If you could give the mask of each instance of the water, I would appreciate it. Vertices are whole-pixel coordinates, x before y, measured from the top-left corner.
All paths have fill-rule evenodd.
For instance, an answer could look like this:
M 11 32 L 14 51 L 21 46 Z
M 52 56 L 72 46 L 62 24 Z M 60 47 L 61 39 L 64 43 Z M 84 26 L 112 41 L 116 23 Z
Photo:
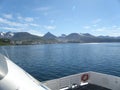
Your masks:
M 1 46 L 0 48 L 0 52 L 6 55 L 6 51 L 8 54 L 10 59 L 29 73 L 37 79 L 41 81 L 53 79 L 69 75 L 87 71 L 95 71 L 99 72 L 113 75 L 120 76 L 120 43 L 94 43 L 92 44 L 54 44 L 36 45 L 32 45 L 14 46 Z

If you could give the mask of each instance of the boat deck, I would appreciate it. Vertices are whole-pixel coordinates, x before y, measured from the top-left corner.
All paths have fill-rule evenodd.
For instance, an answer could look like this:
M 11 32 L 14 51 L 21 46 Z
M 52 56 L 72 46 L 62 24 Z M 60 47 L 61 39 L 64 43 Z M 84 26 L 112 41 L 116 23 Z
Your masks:
M 72 88 L 66 90 L 112 90 L 110 89 L 109 89 L 99 86 L 91 84 L 88 84 L 83 86 Z
M 120 90 L 120 77 L 118 77 L 110 75 L 100 73 L 89 71 L 91 72 L 86 72 L 77 74 L 64 77 L 57 79 L 47 81 L 43 82 L 44 84 L 52 90 Z M 89 75 L 88 81 L 84 82 L 81 80 L 83 76 L 84 75 L 87 74 Z

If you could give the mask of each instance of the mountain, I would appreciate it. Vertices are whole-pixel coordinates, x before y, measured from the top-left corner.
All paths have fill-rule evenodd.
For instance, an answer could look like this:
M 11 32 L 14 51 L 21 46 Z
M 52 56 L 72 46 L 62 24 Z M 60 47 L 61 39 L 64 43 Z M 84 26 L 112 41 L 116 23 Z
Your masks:
M 81 39 L 83 43 L 86 42 L 84 43 L 88 42 L 87 43 L 93 42 L 97 42 L 98 38 L 97 37 L 92 35 L 88 33 L 81 33 L 83 34 L 79 34 L 81 35 Z
M 5 34 L 3 33 L 5 32 L 0 32 L 0 38 L 3 38 Z
M 15 34 L 14 32 L 14 36 L 10 39 L 13 40 L 36 40 L 41 39 L 41 37 L 34 35 L 31 34 L 27 32 L 16 32 Z
M 47 33 L 42 37 L 45 39 L 50 39 L 48 40 L 52 39 L 56 39 L 57 37 L 49 32 Z
M 67 35 L 63 34 L 57 38 L 58 42 L 65 43 L 67 43 L 67 40 L 65 39 Z
M 66 37 L 66 34 L 62 34 L 61 37 Z
M 6 32 L 0 32 L 0 38 L 8 38 L 8 39 L 13 37 L 14 35 L 14 33 L 10 32 L 4 33 Z
M 72 33 L 67 36 L 65 38 L 66 41 L 69 42 L 79 43 L 82 42 L 81 37 L 81 35 L 77 33 Z
M 51 33 L 49 32 L 47 33 L 42 37 L 44 41 L 44 43 L 48 44 L 53 43 L 59 43 L 59 40 L 56 39 L 59 37 L 57 37 Z
M 6 39 L 0 38 L 0 45 L 10 45 L 11 43 L 9 39 Z
M 16 45 L 26 44 L 24 45 L 31 44 L 37 44 L 44 43 L 41 37 L 34 35 L 31 34 L 27 32 L 18 32 L 13 34 L 15 35 L 11 38 L 10 39 L 12 42 L 12 44 L 18 44 Z
M 4 43 L 8 44 L 8 42 L 6 42 L 6 40 L 9 41 L 9 44 L 21 44 L 19 45 L 24 44 L 35 44 L 44 43 L 44 39 L 43 41 L 42 38 L 38 36 L 30 34 L 31 33 L 25 32 L 13 32 L 15 33 L 11 32 L 9 32 L 3 33 L 5 32 L 0 32 L 1 45 L 2 44 L 6 44 Z
M 81 34 L 77 33 L 72 33 L 70 34 L 63 39 L 70 43 L 79 43 L 92 42 L 96 41 L 97 37 L 94 36 L 88 33 L 82 33 L 84 34 L 80 33 Z
M 12 38 L 14 35 L 15 34 L 11 32 L 7 32 L 5 35 L 6 38 Z
M 120 42 L 120 38 L 118 37 L 105 36 L 98 36 L 99 42 Z
M 88 33 L 79 33 L 81 34 L 77 33 L 72 33 L 70 34 L 65 37 L 60 37 L 58 40 L 62 42 L 69 43 L 86 43 L 99 42 L 120 42 L 120 37 L 116 37 L 104 36 L 94 36 Z
M 3 32 L 0 32 L 0 39 L 1 39 L 0 43 L 1 41 L 0 46 L 1 44 L 3 45 L 8 44 L 6 45 L 11 44 L 16 44 L 20 45 L 23 44 L 45 44 L 60 43 L 91 43 L 98 42 L 96 43 L 103 42 L 120 42 L 120 37 L 103 36 L 94 36 L 88 33 L 72 33 L 68 35 L 62 34 L 62 35 L 58 37 L 49 32 L 47 33 L 42 37 L 30 34 L 31 33 L 25 32 L 5 32 L 7 33 Z

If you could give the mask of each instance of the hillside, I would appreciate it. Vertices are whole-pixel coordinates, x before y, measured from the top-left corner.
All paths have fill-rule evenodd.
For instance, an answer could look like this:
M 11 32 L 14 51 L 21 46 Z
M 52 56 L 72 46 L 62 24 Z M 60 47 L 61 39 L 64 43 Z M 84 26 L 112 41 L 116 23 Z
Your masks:
M 10 45 L 11 43 L 9 39 L 1 39 L 0 37 L 0 45 Z
M 44 41 L 44 43 L 48 44 L 53 43 L 58 43 L 57 36 L 53 35 L 53 34 L 49 32 L 47 33 L 42 37 Z
M 41 37 L 34 35 L 31 34 L 27 32 L 17 32 L 19 33 L 14 33 L 14 36 L 10 39 L 13 40 L 36 40 L 41 39 Z
M 120 37 L 116 37 L 104 36 L 95 36 L 88 33 L 72 33 L 68 35 L 62 34 L 62 35 L 58 37 L 49 32 L 47 33 L 42 37 L 30 34 L 31 33 L 25 32 L 6 32 L 8 33 L 1 32 L 0 35 L 0 40 L 1 38 L 0 45 L 11 44 L 17 45 L 28 44 L 45 44 L 60 43 L 91 43 L 98 42 L 96 43 L 105 42 L 120 42 Z

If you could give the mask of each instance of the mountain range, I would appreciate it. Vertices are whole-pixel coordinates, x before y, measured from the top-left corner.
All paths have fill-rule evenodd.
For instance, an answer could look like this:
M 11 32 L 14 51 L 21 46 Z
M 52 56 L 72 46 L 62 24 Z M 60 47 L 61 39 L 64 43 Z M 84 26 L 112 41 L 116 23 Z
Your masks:
M 33 35 L 27 32 L 5 32 L 7 33 L 3 32 L 0 32 L 0 38 L 3 39 L 9 39 L 11 42 L 11 44 L 43 44 L 58 43 L 87 43 L 102 42 L 120 42 L 120 37 L 103 36 L 95 36 L 88 33 L 72 33 L 68 35 L 62 34 L 62 35 L 58 37 L 49 32 L 45 34 L 46 35 L 40 37 L 40 36 Z

